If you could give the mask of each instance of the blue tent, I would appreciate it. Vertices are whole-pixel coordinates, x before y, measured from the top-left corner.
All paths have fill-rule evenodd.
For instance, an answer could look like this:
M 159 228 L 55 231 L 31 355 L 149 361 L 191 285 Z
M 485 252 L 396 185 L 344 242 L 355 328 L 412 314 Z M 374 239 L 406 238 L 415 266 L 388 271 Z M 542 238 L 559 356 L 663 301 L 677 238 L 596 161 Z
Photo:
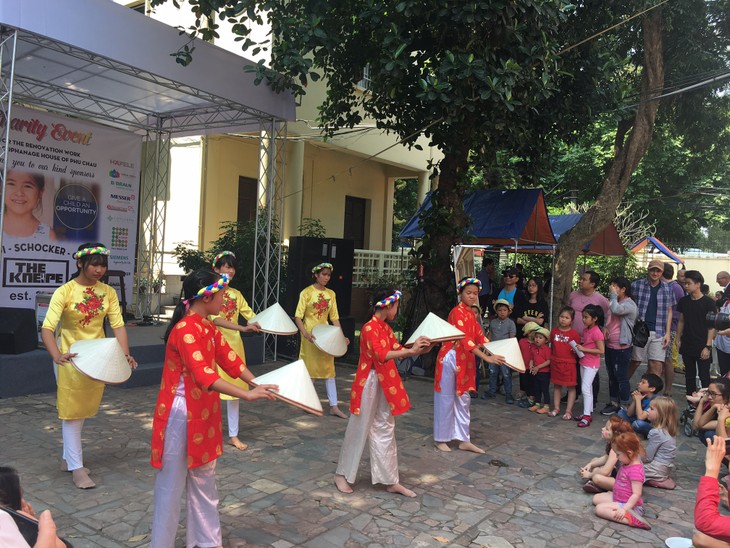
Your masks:
M 471 220 L 468 235 L 470 244 L 495 245 L 507 246 L 536 244 L 552 245 L 557 243 L 549 222 L 543 191 L 539 189 L 505 190 L 494 190 L 489 189 L 472 192 L 464 198 L 464 210 Z M 423 237 L 423 231 L 418 223 L 421 212 L 431 208 L 431 194 L 429 194 L 414 216 L 409 221 L 399 235 L 403 239 Z
M 583 255 L 618 256 L 624 256 L 626 251 L 621 241 L 614 223 L 611 223 L 593 239 L 585 244 L 582 249 Z M 559 240 L 562 234 L 577 224 L 584 214 L 565 214 L 561 215 L 550 215 L 549 220 L 556 240 Z M 517 247 L 516 252 L 521 253 L 553 253 L 552 246 L 539 245 L 529 246 L 521 245 Z M 510 248 L 506 251 L 513 251 Z
M 675 253 L 657 238 L 652 236 L 647 236 L 638 241 L 631 246 L 630 251 L 635 253 L 640 251 L 650 244 L 657 250 L 667 256 L 674 262 L 678 264 L 684 264 L 684 261 Z

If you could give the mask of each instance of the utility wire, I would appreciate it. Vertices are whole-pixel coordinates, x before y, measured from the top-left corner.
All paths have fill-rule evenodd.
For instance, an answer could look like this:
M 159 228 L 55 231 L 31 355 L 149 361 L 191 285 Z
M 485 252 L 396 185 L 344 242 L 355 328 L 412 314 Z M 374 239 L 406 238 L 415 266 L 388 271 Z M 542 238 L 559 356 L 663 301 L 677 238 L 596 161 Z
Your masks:
M 561 55 L 608 32 L 615 29 L 640 16 L 668 2 L 670 0 L 661 0 L 660 2 L 619 22 L 578 42 L 561 50 L 557 55 Z

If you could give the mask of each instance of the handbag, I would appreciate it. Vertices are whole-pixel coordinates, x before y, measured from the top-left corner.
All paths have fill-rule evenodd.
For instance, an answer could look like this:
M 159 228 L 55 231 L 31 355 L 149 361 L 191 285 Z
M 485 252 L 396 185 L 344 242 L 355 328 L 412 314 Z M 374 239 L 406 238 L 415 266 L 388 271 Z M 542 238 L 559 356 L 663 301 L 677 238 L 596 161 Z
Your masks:
M 634 324 L 633 330 L 631 328 L 632 336 L 632 345 L 637 347 L 644 348 L 648 342 L 650 334 L 649 328 L 645 322 L 641 319 L 637 318 Z

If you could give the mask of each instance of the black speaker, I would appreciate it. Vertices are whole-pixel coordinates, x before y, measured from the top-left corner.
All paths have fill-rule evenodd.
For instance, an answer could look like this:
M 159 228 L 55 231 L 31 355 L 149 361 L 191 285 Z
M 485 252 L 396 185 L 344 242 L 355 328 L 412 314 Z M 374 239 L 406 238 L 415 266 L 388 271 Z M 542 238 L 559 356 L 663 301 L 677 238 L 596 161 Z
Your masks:
M 289 242 L 288 265 L 288 282 L 286 294 L 286 310 L 289 315 L 294 315 L 301 291 L 313 283 L 311 268 L 323 262 L 330 262 L 333 266 L 333 273 L 327 287 L 335 292 L 339 315 L 341 317 L 350 315 L 354 256 L 354 241 L 345 239 L 305 237 L 292 237 Z
M 36 324 L 35 311 L 32 309 L 23 309 L 0 307 L 0 354 L 18 354 L 32 351 L 38 347 L 38 332 Z

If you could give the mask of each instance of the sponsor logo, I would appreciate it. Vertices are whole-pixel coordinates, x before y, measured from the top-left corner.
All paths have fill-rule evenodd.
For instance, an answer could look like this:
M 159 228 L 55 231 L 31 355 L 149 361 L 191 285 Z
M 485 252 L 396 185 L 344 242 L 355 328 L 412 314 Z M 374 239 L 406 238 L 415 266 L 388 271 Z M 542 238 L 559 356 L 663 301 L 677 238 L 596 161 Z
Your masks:
M 3 287 L 57 287 L 65 283 L 68 276 L 68 261 L 62 260 L 45 259 L 41 261 L 28 258 L 5 258 L 4 263 L 2 283 Z
M 127 202 L 135 200 L 135 195 L 127 196 L 125 196 L 118 194 L 111 193 L 110 196 L 111 198 L 116 200 L 121 201 Z
M 120 172 L 115 169 L 113 169 L 109 171 L 109 176 L 116 179 L 116 178 L 120 178 L 121 176 Z
M 128 245 L 129 229 L 126 227 L 113 226 L 112 228 L 111 245 L 112 249 L 127 249 Z
M 121 161 L 123 160 L 110 159 L 110 164 L 114 166 L 124 167 L 126 168 L 135 169 L 135 164 L 131 162 Z
M 132 211 L 133 207 L 130 205 L 126 207 L 120 206 L 116 206 L 111 204 L 107 204 L 106 208 L 109 210 L 116 211 L 125 212 Z
M 121 190 L 132 190 L 133 186 L 131 183 L 129 183 L 121 181 L 110 181 L 111 186 Z

